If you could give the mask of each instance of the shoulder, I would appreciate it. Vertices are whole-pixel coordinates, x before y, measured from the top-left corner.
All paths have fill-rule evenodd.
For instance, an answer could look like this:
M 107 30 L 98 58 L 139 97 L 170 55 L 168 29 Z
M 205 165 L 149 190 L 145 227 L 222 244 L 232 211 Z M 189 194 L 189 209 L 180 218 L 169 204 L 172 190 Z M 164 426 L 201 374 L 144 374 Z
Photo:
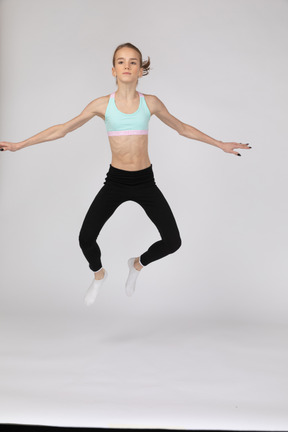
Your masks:
M 156 95 L 146 94 L 143 93 L 144 96 L 152 116 L 152 114 L 155 114 L 157 116 L 162 115 L 160 114 L 168 113 L 168 111 L 165 105 L 164 104 Z
M 147 99 L 147 104 L 149 104 L 149 108 L 152 115 L 152 113 L 156 115 L 161 121 L 173 129 L 175 129 L 181 136 L 183 133 L 184 127 L 184 123 L 170 113 L 164 104 L 157 96 L 153 95 L 148 95 L 144 94 L 146 101 Z
M 109 94 L 107 95 L 101 96 L 93 100 L 92 103 L 94 103 L 95 107 L 99 107 L 103 105 L 108 105 L 106 104 L 110 101 L 109 100 L 111 94 Z
M 155 95 L 141 93 L 145 96 L 145 100 L 151 113 L 151 115 L 156 114 L 158 114 L 164 108 L 165 110 L 165 107 L 161 100 Z
M 110 94 L 102 96 L 101 96 L 93 100 L 87 105 L 86 109 L 98 116 L 104 119 L 105 117 L 105 112 L 109 101 L 110 95 Z

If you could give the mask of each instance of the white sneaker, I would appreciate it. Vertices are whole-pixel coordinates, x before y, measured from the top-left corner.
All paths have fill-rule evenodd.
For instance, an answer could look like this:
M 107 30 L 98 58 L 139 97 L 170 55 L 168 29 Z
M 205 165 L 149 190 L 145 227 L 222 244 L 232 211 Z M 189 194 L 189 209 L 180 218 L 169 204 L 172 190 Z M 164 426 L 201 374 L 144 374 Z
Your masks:
M 102 279 L 98 280 L 95 279 L 95 277 L 93 277 L 93 280 L 85 295 L 85 296 L 84 300 L 86 305 L 89 306 L 94 303 L 95 300 L 99 292 L 99 290 L 102 285 L 106 279 L 108 275 L 107 271 L 105 270 L 104 269 L 105 273 L 104 276 Z
M 136 270 L 134 266 L 134 262 L 136 257 L 133 257 L 128 260 L 129 273 L 125 286 L 125 288 L 127 296 L 132 296 L 135 290 L 136 282 L 137 278 L 139 275 L 141 270 Z

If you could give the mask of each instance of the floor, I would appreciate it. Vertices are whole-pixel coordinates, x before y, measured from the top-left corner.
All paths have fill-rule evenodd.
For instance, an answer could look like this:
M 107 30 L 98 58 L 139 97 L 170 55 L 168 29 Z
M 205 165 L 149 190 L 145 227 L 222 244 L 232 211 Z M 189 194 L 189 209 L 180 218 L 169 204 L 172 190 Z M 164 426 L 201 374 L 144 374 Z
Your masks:
M 185 316 L 157 316 L 133 315 L 108 317 L 98 314 L 92 307 L 72 314 L 2 315 L 0 331 L 0 423 L 9 423 L 116 428 L 218 429 L 241 430 L 288 430 L 288 360 L 287 325 L 269 323 L 226 322 L 201 320 Z

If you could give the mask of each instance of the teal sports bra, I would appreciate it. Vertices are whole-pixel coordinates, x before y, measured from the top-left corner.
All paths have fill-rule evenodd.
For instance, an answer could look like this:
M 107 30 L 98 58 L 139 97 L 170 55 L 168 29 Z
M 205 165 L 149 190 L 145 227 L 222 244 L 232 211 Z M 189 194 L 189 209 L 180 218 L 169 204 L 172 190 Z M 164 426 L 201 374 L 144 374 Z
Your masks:
M 130 114 L 124 113 L 118 110 L 115 103 L 115 92 L 110 95 L 108 104 L 106 109 L 105 116 L 105 122 L 107 131 L 109 136 L 132 135 L 148 135 L 148 125 L 151 115 L 150 111 L 146 103 L 145 98 L 143 94 L 138 92 L 140 101 L 138 108 L 135 112 Z

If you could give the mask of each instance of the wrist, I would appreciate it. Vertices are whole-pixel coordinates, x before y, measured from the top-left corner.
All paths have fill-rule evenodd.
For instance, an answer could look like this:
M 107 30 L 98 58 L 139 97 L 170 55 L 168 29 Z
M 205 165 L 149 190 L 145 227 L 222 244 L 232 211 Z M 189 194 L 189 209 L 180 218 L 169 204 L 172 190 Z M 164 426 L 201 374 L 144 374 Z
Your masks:
M 221 149 L 223 149 L 223 141 L 217 140 L 215 140 L 215 146 L 216 146 Z
M 16 144 L 17 150 L 19 150 L 23 148 L 24 146 L 25 148 L 24 142 L 17 142 Z

